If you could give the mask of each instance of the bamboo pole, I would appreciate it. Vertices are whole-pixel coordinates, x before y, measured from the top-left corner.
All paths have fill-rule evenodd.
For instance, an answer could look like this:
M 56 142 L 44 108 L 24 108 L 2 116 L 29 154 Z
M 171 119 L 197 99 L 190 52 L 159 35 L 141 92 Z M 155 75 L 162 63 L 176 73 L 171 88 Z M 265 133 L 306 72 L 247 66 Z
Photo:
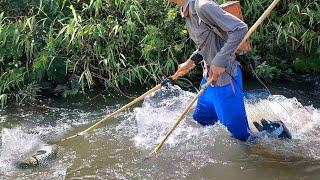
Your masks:
M 238 47 L 240 47 L 254 32 L 258 27 L 258 26 L 262 24 L 262 23 L 267 17 L 274 8 L 280 1 L 281 0 L 274 0 L 266 10 L 255 23 L 249 30 Z
M 178 125 L 183 119 L 184 117 L 191 108 L 196 101 L 199 97 L 212 82 L 214 80 L 210 79 L 208 82 L 203 85 L 201 89 L 191 101 L 187 107 L 179 117 L 177 118 L 175 123 L 160 143 L 160 144 L 157 145 L 149 155 L 148 157 L 150 157 L 154 154 L 158 152 Z M 267 17 L 274 8 L 280 1 L 281 0 L 274 0 L 270 6 L 267 9 L 255 23 L 249 30 L 239 45 L 238 48 L 250 37 L 257 28 Z
M 82 131 L 81 132 L 63 139 L 59 142 L 63 142 L 70 139 L 83 135 L 96 128 L 100 125 L 113 117 L 119 113 L 130 107 L 135 104 L 141 101 L 147 96 L 152 93 L 160 89 L 162 85 L 160 84 L 158 84 L 158 85 L 151 89 L 146 92 L 137 98 L 127 104 L 123 106 L 119 109 L 107 115 L 103 118 L 88 128 Z M 172 77 L 171 75 L 172 80 L 176 80 L 178 77 L 173 75 Z
M 213 81 L 211 80 L 206 83 L 206 84 L 202 86 L 200 90 L 197 94 L 191 101 L 187 107 L 179 117 L 177 118 L 175 123 L 168 132 L 164 138 L 161 142 L 161 143 L 157 145 L 151 153 L 150 155 L 151 155 L 159 151 L 165 142 L 175 129 L 178 125 L 183 119 L 186 114 L 187 114 L 189 110 L 193 105 L 195 102 L 199 97 L 211 83 Z

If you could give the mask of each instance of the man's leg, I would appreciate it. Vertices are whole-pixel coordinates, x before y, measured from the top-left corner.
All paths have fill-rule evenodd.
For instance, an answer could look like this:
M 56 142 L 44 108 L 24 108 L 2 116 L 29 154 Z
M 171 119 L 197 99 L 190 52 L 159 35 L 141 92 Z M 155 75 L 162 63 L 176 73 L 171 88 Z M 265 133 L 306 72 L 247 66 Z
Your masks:
M 197 102 L 194 113 L 193 112 L 193 117 L 196 121 L 202 125 L 212 125 L 217 122 L 218 119 L 215 111 L 213 99 L 213 89 L 212 87 L 208 87 L 199 98 Z M 205 78 L 203 78 L 201 84 L 201 86 L 207 82 Z
M 221 123 L 226 126 L 229 131 L 231 132 L 234 137 L 245 142 L 250 135 L 250 130 L 248 124 L 244 103 L 242 85 L 242 77 L 240 68 L 238 68 L 238 75 L 232 79 L 235 93 L 233 91 L 231 85 L 220 87 L 214 87 L 214 104 L 215 110 Z

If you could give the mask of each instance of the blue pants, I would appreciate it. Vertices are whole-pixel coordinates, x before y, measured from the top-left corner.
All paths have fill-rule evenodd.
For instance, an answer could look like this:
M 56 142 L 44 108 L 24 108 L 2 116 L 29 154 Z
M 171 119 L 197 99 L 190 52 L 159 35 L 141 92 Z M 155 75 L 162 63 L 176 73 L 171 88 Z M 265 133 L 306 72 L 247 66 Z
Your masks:
M 221 124 L 227 127 L 227 128 L 231 133 L 234 137 L 242 141 L 246 141 L 250 135 L 250 131 L 245 110 L 243 95 L 242 82 L 242 76 L 240 67 L 238 67 L 237 72 L 237 76 L 232 79 L 234 89 L 231 84 L 224 86 L 209 86 L 199 98 L 194 112 L 193 117 L 196 121 L 202 125 L 212 125 L 216 123 L 219 119 Z M 207 82 L 206 78 L 202 78 L 201 86 Z

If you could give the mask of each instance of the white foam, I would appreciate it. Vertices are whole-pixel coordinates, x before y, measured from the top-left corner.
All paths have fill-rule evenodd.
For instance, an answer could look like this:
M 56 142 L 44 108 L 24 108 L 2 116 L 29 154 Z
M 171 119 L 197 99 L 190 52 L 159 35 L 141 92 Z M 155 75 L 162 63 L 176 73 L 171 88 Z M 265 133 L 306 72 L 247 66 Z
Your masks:
M 245 104 L 249 123 L 252 130 L 256 131 L 252 123 L 254 121 L 259 121 L 263 118 L 271 120 L 280 120 L 284 122 L 291 132 L 293 137 L 293 141 L 286 142 L 261 135 L 260 143 L 266 146 L 272 146 L 275 153 L 289 154 L 303 156 L 309 158 L 318 159 L 320 156 L 320 140 L 318 137 L 320 129 L 320 115 L 319 110 L 309 106 L 304 107 L 296 98 L 289 98 L 279 95 L 270 96 L 266 99 L 257 99 L 253 101 L 246 100 Z M 137 127 L 137 132 L 133 139 L 137 148 L 148 149 L 152 148 L 159 143 L 175 122 L 175 118 L 181 113 L 195 94 L 187 92 L 176 87 L 172 90 L 163 89 L 159 92 L 154 93 L 143 102 L 142 106 L 134 109 Z M 224 128 L 220 128 L 219 132 L 209 131 L 211 133 L 206 132 L 209 128 L 197 125 L 192 119 L 191 114 L 193 109 L 187 116 L 187 117 L 176 129 L 167 141 L 166 146 L 174 146 L 183 142 L 191 141 L 195 143 L 198 136 L 202 136 L 205 134 L 208 140 L 215 140 L 220 133 L 224 136 L 229 136 L 229 134 Z M 317 145 L 312 147 L 310 141 Z M 255 96 L 251 94 L 251 98 Z
M 18 128 L 10 129 L 4 128 L 2 131 L 1 143 L 2 142 L 0 158 L 0 170 L 5 173 L 7 173 L 11 171 L 15 168 L 13 163 L 22 158 L 32 151 L 33 148 L 40 143 L 40 140 L 38 135 L 25 133 L 21 128 L 22 127 L 16 127 Z
M 43 175 L 47 178 L 53 177 L 76 176 L 82 176 L 89 166 L 93 167 L 99 162 L 103 164 L 97 167 L 96 173 L 104 177 L 111 174 L 111 178 L 144 177 L 159 177 L 176 179 L 180 177 L 186 177 L 196 170 L 211 164 L 218 164 L 222 166 L 239 166 L 238 161 L 242 158 L 246 160 L 243 164 L 250 164 L 247 158 L 260 153 L 256 151 L 248 153 L 247 146 L 232 138 L 224 126 L 219 124 L 204 127 L 196 123 L 192 118 L 192 108 L 186 117 L 176 129 L 165 144 L 162 151 L 155 160 L 145 166 L 138 163 L 139 157 L 147 153 L 159 143 L 175 122 L 175 118 L 182 112 L 195 94 L 180 89 L 175 86 L 170 89 L 162 89 L 146 98 L 142 104 L 131 110 L 119 114 L 112 123 L 107 123 L 91 132 L 87 136 L 76 139 L 75 143 L 65 144 L 67 152 L 53 164 L 39 173 L 34 171 L 25 171 L 26 177 L 35 178 Z M 319 159 L 320 153 L 320 141 L 318 137 L 320 130 L 320 111 L 311 106 L 304 106 L 299 103 L 296 98 L 287 98 L 283 96 L 272 96 L 268 98 L 253 101 L 247 100 L 245 104 L 249 122 L 258 121 L 262 118 L 273 120 L 282 120 L 291 131 L 293 138 L 292 142 L 269 138 L 266 134 L 261 134 L 259 141 L 267 149 L 269 154 L 283 154 L 305 158 Z M 39 114 L 33 116 L 28 113 L 27 120 L 33 122 L 33 118 L 42 117 L 38 122 L 37 118 L 30 131 L 24 124 L 18 124 L 16 128 L 8 129 L 3 129 L 0 161 L 0 172 L 9 173 L 13 170 L 12 163 L 39 143 L 44 136 L 59 136 L 75 127 L 90 124 L 98 120 L 107 113 L 104 109 L 87 113 L 78 109 L 58 108 L 47 112 L 46 116 Z M 51 117 L 55 118 L 54 124 L 46 123 L 44 117 Z M 83 146 L 91 146 L 80 151 L 82 145 Z M 108 164 L 109 160 L 116 162 Z M 104 168 L 104 163 L 109 165 Z M 14 174 L 19 174 L 16 169 Z M 251 98 L 256 97 L 252 93 Z M 94 156 L 86 156 L 90 153 Z
M 135 143 L 137 147 L 149 149 L 155 145 L 160 142 L 166 133 L 171 127 L 175 122 L 176 117 L 179 116 L 194 95 L 194 94 L 182 90 L 176 86 L 174 86 L 170 89 L 163 88 L 162 90 L 155 93 L 146 98 L 141 107 L 134 108 L 134 113 L 136 117 L 137 126 L 138 134 L 134 138 Z M 183 121 L 179 126 L 174 133 L 171 138 L 168 139 L 168 144 L 173 144 L 177 141 L 182 140 L 178 137 L 184 134 L 189 137 L 197 133 L 194 127 L 185 124 Z

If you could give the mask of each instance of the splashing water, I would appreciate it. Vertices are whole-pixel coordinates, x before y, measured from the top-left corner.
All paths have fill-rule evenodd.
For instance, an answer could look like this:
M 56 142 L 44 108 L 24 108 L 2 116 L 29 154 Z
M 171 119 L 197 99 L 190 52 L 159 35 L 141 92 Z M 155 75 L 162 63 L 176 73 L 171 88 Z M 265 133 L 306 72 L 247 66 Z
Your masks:
M 188 103 L 192 98 L 193 94 L 188 92 L 182 91 L 178 87 L 174 86 L 169 89 L 163 89 L 157 92 L 146 98 L 141 108 L 134 108 L 134 113 L 136 117 L 137 121 L 137 125 L 138 133 L 134 138 L 135 142 L 138 147 L 144 148 L 144 145 L 148 149 L 160 142 L 161 138 L 172 125 L 177 116 L 179 116 L 181 111 L 186 107 Z M 186 126 L 183 122 L 182 126 L 185 128 L 179 128 L 175 134 L 177 135 L 176 138 L 170 138 L 168 142 L 169 144 L 173 144 L 176 141 L 181 139 L 178 137 L 184 134 L 188 136 L 196 136 L 197 131 L 193 131 L 194 127 L 190 126 Z
M 249 152 L 270 160 L 275 158 L 279 161 L 285 161 L 296 162 L 305 161 L 318 162 L 320 155 L 320 139 L 317 138 L 320 128 L 320 116 L 319 111 L 311 106 L 304 107 L 294 98 L 289 99 L 279 95 L 268 96 L 266 92 L 250 92 L 246 98 L 245 105 L 250 126 L 255 135 L 259 136 L 255 145 L 249 145 Z M 193 94 L 183 91 L 176 87 L 175 89 L 155 93 L 146 100 L 141 107 L 135 109 L 138 131 L 134 138 L 135 145 L 140 148 L 149 150 L 157 145 L 169 129 L 174 123 L 176 118 L 185 107 L 193 96 Z M 166 144 L 166 149 L 161 158 L 167 159 L 169 152 L 178 150 L 187 153 L 190 149 L 185 146 L 195 146 L 196 148 L 191 156 L 196 157 L 195 159 L 205 162 L 210 162 L 209 158 L 214 162 L 219 159 L 213 152 L 219 152 L 221 144 L 227 148 L 234 143 L 239 144 L 236 140 L 232 139 L 226 129 L 219 123 L 212 127 L 202 127 L 193 121 L 190 112 L 185 121 L 182 122 L 170 137 Z M 254 121 L 259 121 L 263 118 L 273 120 L 280 120 L 284 122 L 290 130 L 293 137 L 292 141 L 281 140 L 272 138 L 265 133 L 258 133 L 252 123 Z M 202 158 L 196 156 L 197 152 L 201 152 Z M 195 166 L 199 169 L 199 163 Z M 219 158 L 225 159 L 224 156 Z M 226 163 L 223 159 L 221 162 Z M 245 150 L 241 152 L 247 153 Z M 215 151 L 216 147 L 219 150 Z
M 8 172 L 13 170 L 14 169 L 14 165 L 12 163 L 26 156 L 28 152 L 30 152 L 35 146 L 39 144 L 40 140 L 36 135 L 23 133 L 21 127 L 20 127 L 12 129 L 8 129 L 4 128 L 2 131 L 1 144 L 0 165 L 0 169 L 5 172 Z
M 89 122 L 83 123 L 84 119 L 90 115 L 79 110 L 72 111 L 68 109 L 60 108 L 49 108 L 51 109 L 41 113 L 30 112 L 24 113 L 23 111 L 16 114 L 15 115 L 17 119 L 24 119 L 25 122 L 16 127 L 10 128 L 2 128 L 1 136 L 0 155 L 0 177 L 4 176 L 4 175 L 11 178 L 42 177 L 58 178 L 65 177 L 67 168 L 75 157 L 73 156 L 74 151 L 64 152 L 63 147 L 60 147 L 58 153 L 59 153 L 58 157 L 63 159 L 58 159 L 57 162 L 50 162 L 50 166 L 45 162 L 46 167 L 39 169 L 34 174 L 33 170 L 23 170 L 17 169 L 16 164 L 19 161 L 31 156 L 37 149 L 39 147 L 49 141 L 54 141 L 60 137 L 67 129 L 71 130 L 71 125 L 87 124 Z M 10 116 L 5 115 L 3 119 L 9 119 Z M 51 121 L 52 117 L 57 118 L 55 121 Z M 10 121 L 7 121 L 9 126 L 11 126 Z M 48 116 L 48 119 L 47 119 L 43 116 Z M 63 153 L 62 157 L 59 156 Z
M 260 120 L 262 118 L 274 120 L 279 120 L 283 121 L 290 130 L 293 137 L 293 141 L 281 141 L 268 138 L 264 139 L 264 141 L 260 143 L 267 147 L 267 146 L 272 148 L 275 154 L 291 155 L 295 157 L 310 159 L 315 160 L 319 160 L 320 156 L 320 151 L 319 146 L 320 141 L 318 137 L 320 128 L 320 111 L 311 106 L 304 107 L 296 98 L 289 99 L 279 95 L 269 97 L 268 99 L 262 99 L 257 102 L 253 103 L 249 101 L 246 102 L 248 118 L 251 122 Z M 273 145 L 277 143 L 277 146 Z
M 283 121 L 290 130 L 293 137 L 293 141 L 284 141 L 270 137 L 263 133 L 258 133 L 258 141 L 254 144 L 246 144 L 232 138 L 224 126 L 218 123 L 213 126 L 204 127 L 196 123 L 192 118 L 192 109 L 170 137 L 160 152 L 153 158 L 144 162 L 140 162 L 162 139 L 195 94 L 181 90 L 177 85 L 167 89 L 163 88 L 146 98 L 142 104 L 126 112 L 122 113 L 98 129 L 83 137 L 79 137 L 61 145 L 63 155 L 55 162 L 43 168 L 21 172 L 11 165 L 15 160 L 27 154 L 40 143 L 53 137 L 59 138 L 68 131 L 78 132 L 121 105 L 107 107 L 103 106 L 94 109 L 90 112 L 86 112 L 77 106 L 76 108 L 52 108 L 43 113 L 28 112 L 19 114 L 28 122 L 36 122 L 32 127 L 27 123 L 15 123 L 12 128 L 3 128 L 1 136 L 0 176 L 9 177 L 39 178 L 44 177 L 48 179 L 55 178 L 86 178 L 139 179 L 143 178 L 170 179 L 227 179 L 236 178 L 255 179 L 259 177 L 261 179 L 309 177 L 320 177 L 315 174 L 320 168 L 319 160 L 320 156 L 320 139 L 317 137 L 320 131 L 320 111 L 312 106 L 304 106 L 294 98 L 287 98 L 278 95 L 269 96 L 265 91 L 247 92 L 245 103 L 249 124 L 262 118 Z M 1 121 L 5 122 L 9 121 L 10 114 L 1 115 Z M 252 132 L 256 129 L 252 126 Z M 280 169 L 282 174 L 277 173 Z

